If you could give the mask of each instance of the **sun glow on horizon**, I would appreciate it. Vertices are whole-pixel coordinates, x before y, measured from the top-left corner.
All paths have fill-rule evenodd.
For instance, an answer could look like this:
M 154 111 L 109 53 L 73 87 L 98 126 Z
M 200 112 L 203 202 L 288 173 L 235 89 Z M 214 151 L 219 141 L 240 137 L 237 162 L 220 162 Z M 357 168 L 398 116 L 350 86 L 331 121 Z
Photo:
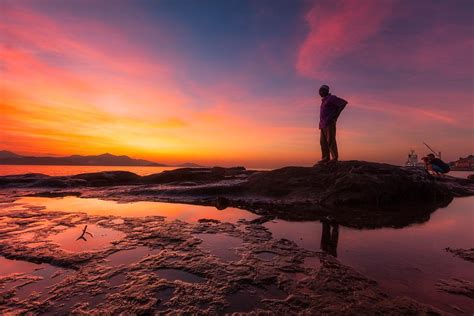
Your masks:
M 243 1 L 239 4 L 215 4 L 206 19 L 176 3 L 171 6 L 142 0 L 136 3 L 119 1 L 115 5 L 97 2 L 92 8 L 79 2 L 69 3 L 3 0 L 0 16 L 1 64 L 0 109 L 1 113 L 0 150 L 9 150 L 20 154 L 65 156 L 74 154 L 95 155 L 107 152 L 169 164 L 191 162 L 206 165 L 275 167 L 286 165 L 310 165 L 320 158 L 318 129 L 319 101 L 316 89 L 323 82 L 333 87 L 335 93 L 350 101 L 339 123 L 338 136 L 342 159 L 357 159 L 399 163 L 412 147 L 423 153 L 422 141 L 432 142 L 453 158 L 467 154 L 474 148 L 471 122 L 474 117 L 472 103 L 472 31 L 462 9 L 441 5 L 430 13 L 438 18 L 436 23 L 427 19 L 416 19 L 420 6 L 412 4 L 413 15 L 402 15 L 410 4 L 391 4 L 390 8 L 380 6 L 378 1 L 366 1 L 359 11 L 351 8 L 358 3 L 351 1 L 337 2 L 338 10 L 330 10 L 319 1 L 282 3 L 271 6 Z M 421 35 L 404 35 L 402 23 L 411 24 Z M 358 21 L 367 16 L 378 16 L 375 20 L 363 27 L 357 27 Z M 404 49 L 396 56 L 393 52 L 396 38 Z M 436 40 L 448 33 L 446 45 L 440 46 Z M 445 10 L 455 10 L 459 16 L 453 21 Z M 223 15 L 228 18 L 228 24 L 222 26 L 217 18 Z M 130 12 L 134 18 L 124 17 L 123 11 Z M 242 6 L 242 11 L 234 10 L 233 5 Z M 443 56 L 457 56 L 448 60 Z M 281 25 L 282 18 L 289 22 Z M 440 87 L 450 87 L 441 92 Z

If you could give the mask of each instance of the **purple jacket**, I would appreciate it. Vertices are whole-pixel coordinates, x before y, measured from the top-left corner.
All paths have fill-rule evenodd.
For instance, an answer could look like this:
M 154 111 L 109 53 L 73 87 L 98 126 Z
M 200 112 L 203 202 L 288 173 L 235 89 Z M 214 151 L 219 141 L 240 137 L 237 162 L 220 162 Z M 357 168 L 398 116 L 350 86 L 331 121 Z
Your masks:
M 327 97 L 322 98 L 320 110 L 320 116 L 319 129 L 328 127 L 331 123 L 336 122 L 340 114 L 347 104 L 348 102 L 345 100 L 337 97 L 337 96 L 329 94 Z

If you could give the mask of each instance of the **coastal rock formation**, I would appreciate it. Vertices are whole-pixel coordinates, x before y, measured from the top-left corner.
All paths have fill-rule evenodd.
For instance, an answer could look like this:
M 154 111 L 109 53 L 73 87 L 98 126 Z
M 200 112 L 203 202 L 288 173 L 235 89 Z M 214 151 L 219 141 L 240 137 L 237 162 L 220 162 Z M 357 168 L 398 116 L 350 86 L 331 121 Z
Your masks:
M 359 161 L 346 161 L 335 164 L 321 165 L 313 167 L 287 167 L 270 171 L 260 171 L 248 170 L 242 167 L 228 168 L 183 168 L 146 176 L 139 176 L 130 172 L 118 171 L 92 173 L 69 176 L 50 177 L 42 174 L 31 174 L 0 177 L 0 188 L 14 190 L 18 196 L 27 194 L 46 195 L 60 195 L 62 191 L 80 191 L 82 197 L 96 197 L 124 201 L 150 200 L 209 205 L 213 205 L 220 209 L 227 206 L 246 208 L 258 214 L 289 219 L 326 219 L 354 227 L 380 227 L 385 226 L 400 227 L 416 222 L 425 222 L 434 210 L 450 203 L 453 197 L 474 195 L 474 180 L 449 177 L 434 177 L 428 174 L 422 169 Z

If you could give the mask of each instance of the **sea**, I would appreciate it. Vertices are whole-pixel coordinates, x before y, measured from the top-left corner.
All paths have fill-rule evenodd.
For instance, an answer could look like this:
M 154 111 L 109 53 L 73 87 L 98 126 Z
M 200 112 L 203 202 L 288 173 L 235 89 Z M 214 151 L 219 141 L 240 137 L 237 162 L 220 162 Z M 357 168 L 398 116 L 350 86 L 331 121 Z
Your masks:
M 170 166 L 160 167 L 152 166 L 154 167 L 142 166 L 75 166 L 53 165 L 0 165 L 0 176 L 9 175 L 15 175 L 31 173 L 39 173 L 52 176 L 62 176 L 73 175 L 83 173 L 90 173 L 106 171 L 128 171 L 142 176 L 159 173 L 166 170 L 172 170 L 183 167 Z M 474 171 L 451 171 L 448 175 L 461 178 L 467 178 L 467 176 L 474 173 Z M 252 168 L 247 169 L 260 170 L 270 170 L 266 168 Z

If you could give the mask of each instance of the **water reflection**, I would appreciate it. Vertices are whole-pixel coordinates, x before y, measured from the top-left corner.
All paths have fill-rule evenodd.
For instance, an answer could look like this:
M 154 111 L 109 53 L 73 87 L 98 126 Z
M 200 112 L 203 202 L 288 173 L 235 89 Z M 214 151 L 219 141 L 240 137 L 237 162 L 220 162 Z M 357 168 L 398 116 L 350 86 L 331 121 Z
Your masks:
M 321 240 L 320 246 L 322 250 L 336 257 L 337 257 L 337 250 L 339 235 L 339 224 L 332 224 L 327 221 L 323 221 L 322 223 L 322 227 Z
M 103 249 L 112 245 L 112 243 L 125 237 L 125 234 L 117 230 L 100 226 L 95 224 L 91 224 L 83 228 L 77 226 L 75 227 L 68 228 L 60 232 L 49 235 L 47 239 L 58 245 L 62 250 L 71 252 L 94 251 Z M 96 238 L 77 238 L 81 236 L 86 230 L 93 233 Z
M 279 219 L 264 224 L 276 239 L 283 238 L 294 241 L 301 247 L 316 251 L 323 250 L 337 257 L 342 263 L 354 268 L 363 274 L 377 281 L 384 291 L 394 296 L 406 296 L 451 312 L 457 312 L 451 307 L 454 305 L 466 311 L 474 312 L 473 301 L 467 297 L 439 291 L 436 285 L 440 279 L 450 280 L 456 278 L 474 282 L 474 270 L 471 263 L 456 257 L 444 250 L 448 247 L 469 249 L 474 246 L 474 235 L 472 231 L 474 224 L 474 197 L 456 198 L 449 206 L 437 210 L 428 216 L 429 220 L 425 221 L 418 219 L 400 228 L 389 227 L 374 229 L 356 229 L 330 221 L 290 221 Z
M 37 197 L 23 197 L 16 201 L 18 207 L 25 206 L 29 206 L 44 207 L 46 211 L 83 212 L 89 215 L 111 215 L 127 217 L 162 216 L 169 220 L 173 220 L 177 219 L 188 222 L 196 222 L 200 219 L 204 218 L 209 219 L 214 219 L 225 222 L 236 223 L 239 219 L 252 220 L 260 217 L 246 210 L 231 207 L 227 207 L 224 211 L 212 207 L 206 206 L 176 203 L 156 202 L 145 201 L 139 202 L 121 203 L 114 201 L 91 198 L 81 198 L 73 196 L 59 198 Z M 224 208 L 226 201 L 220 200 L 220 207 Z

